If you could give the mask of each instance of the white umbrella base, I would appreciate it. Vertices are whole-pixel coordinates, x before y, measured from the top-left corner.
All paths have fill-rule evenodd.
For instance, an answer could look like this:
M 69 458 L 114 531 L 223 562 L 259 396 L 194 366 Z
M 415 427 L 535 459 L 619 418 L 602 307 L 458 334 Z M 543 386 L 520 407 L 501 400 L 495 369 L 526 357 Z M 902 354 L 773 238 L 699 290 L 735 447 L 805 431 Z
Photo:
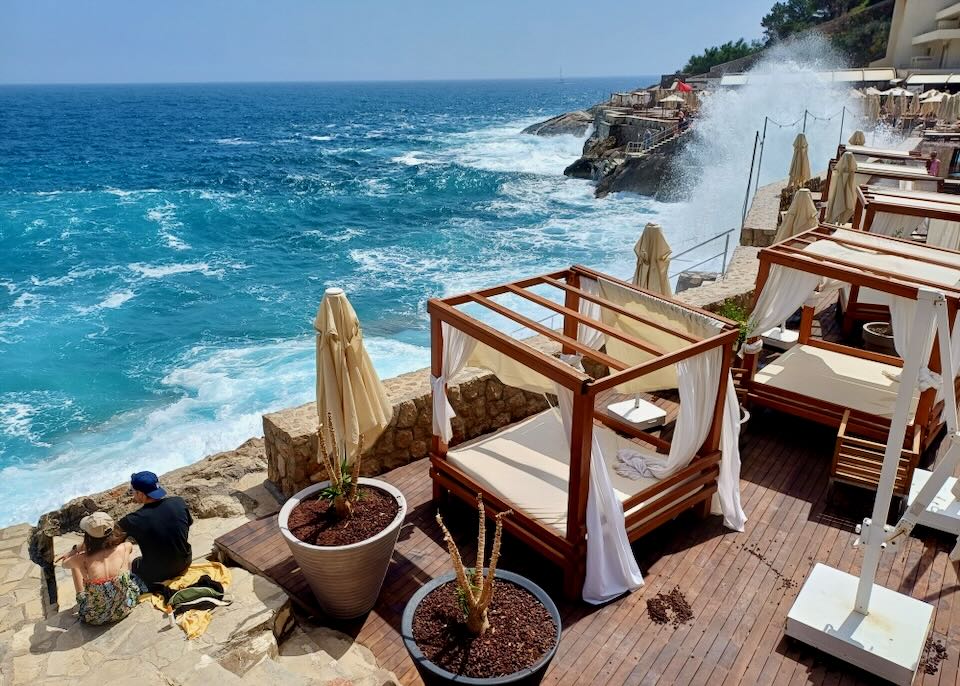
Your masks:
M 869 614 L 865 616 L 853 610 L 860 578 L 819 563 L 811 570 L 787 617 L 786 634 L 824 652 L 896 684 L 907 686 L 913 681 L 932 622 L 934 606 L 877 585 L 873 586 Z
M 800 332 L 779 327 L 775 327 L 762 333 L 761 337 L 764 345 L 781 350 L 788 350 L 798 343 Z
M 631 399 L 610 404 L 607 408 L 608 412 L 635 426 L 640 429 L 648 429 L 662 426 L 666 420 L 666 411 L 654 404 L 642 399 Z
M 952 493 L 958 479 L 950 476 L 925 511 L 921 513 L 917 523 L 941 531 L 960 536 L 960 503 Z M 908 497 L 908 506 L 912 504 L 932 473 L 922 469 L 915 469 Z

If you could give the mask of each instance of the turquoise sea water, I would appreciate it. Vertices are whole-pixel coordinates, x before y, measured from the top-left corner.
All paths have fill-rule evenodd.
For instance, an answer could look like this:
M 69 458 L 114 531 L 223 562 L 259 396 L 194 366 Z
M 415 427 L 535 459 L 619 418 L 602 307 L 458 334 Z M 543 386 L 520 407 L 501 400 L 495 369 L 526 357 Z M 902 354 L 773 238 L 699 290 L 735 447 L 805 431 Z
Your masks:
M 522 126 L 652 80 L 638 77 L 620 79 L 442 83 L 41 87 L 0 87 L 0 525 L 30 519 L 70 498 L 122 481 L 135 469 L 167 471 L 260 434 L 261 413 L 309 400 L 313 392 L 312 319 L 325 287 L 344 286 L 364 323 L 368 346 L 383 378 L 424 366 L 429 362 L 426 299 L 580 262 L 626 276 L 632 272 L 632 247 L 645 221 L 665 208 L 649 199 L 627 195 L 595 200 L 590 183 L 562 177 L 562 169 L 579 155 L 583 140 L 570 136 L 547 138 L 520 135 Z M 675 249 L 690 237 L 674 235 Z

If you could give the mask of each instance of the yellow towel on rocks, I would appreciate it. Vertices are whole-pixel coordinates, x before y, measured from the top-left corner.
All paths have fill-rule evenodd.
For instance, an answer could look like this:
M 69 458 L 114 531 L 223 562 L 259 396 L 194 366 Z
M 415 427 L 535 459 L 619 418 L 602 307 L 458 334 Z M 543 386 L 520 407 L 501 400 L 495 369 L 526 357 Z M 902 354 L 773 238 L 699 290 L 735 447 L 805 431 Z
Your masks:
M 184 573 L 177 577 L 163 582 L 164 585 L 174 590 L 179 590 L 190 586 L 198 582 L 202 576 L 207 575 L 213 580 L 222 583 L 226 588 L 231 584 L 232 579 L 230 570 L 219 562 L 207 561 L 193 563 Z M 185 633 L 188 639 L 196 638 L 202 635 L 209 625 L 212 619 L 211 611 L 189 610 L 182 614 L 177 623 Z M 140 602 L 149 602 L 157 609 L 169 615 L 172 611 L 160 594 L 146 593 L 140 596 Z

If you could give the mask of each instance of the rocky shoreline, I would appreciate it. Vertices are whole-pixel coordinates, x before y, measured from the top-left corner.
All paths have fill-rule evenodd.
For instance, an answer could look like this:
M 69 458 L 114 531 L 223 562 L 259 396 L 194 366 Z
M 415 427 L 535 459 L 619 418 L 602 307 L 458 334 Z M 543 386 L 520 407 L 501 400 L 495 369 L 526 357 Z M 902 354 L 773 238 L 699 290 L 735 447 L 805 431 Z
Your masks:
M 596 185 L 595 196 L 601 198 L 611 193 L 631 192 L 663 199 L 671 197 L 678 170 L 676 161 L 682 148 L 690 138 L 686 136 L 669 137 L 676 121 L 660 117 L 643 116 L 643 111 L 616 106 L 609 100 L 586 109 L 565 113 L 527 127 L 522 133 L 541 136 L 570 135 L 582 136 L 589 133 L 580 158 L 563 170 L 565 176 L 593 181 Z M 642 152 L 628 152 L 628 145 L 644 141 L 649 136 L 665 139 L 662 143 Z

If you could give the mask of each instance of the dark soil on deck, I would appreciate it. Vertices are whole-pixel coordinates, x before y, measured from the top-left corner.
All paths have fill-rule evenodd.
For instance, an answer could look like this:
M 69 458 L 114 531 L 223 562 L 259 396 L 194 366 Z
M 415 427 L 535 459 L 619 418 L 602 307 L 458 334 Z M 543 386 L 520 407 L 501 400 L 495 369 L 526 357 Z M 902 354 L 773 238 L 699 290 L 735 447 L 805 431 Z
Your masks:
M 358 499 L 351 517 L 341 520 L 337 519 L 332 499 L 316 498 L 302 501 L 291 511 L 288 521 L 289 530 L 297 538 L 306 543 L 321 546 L 341 546 L 360 542 L 370 538 L 384 530 L 392 523 L 399 511 L 399 506 L 395 498 L 385 491 L 376 487 L 360 486 Z
M 478 678 L 488 678 L 508 675 L 532 666 L 552 648 L 558 631 L 547 609 L 528 591 L 510 582 L 497 580 L 488 614 L 490 628 L 479 638 L 467 633 L 464 613 L 458 600 L 456 582 L 450 582 L 439 587 L 425 597 L 416 610 L 413 621 L 413 632 L 416 643 L 430 661 L 452 673 Z

